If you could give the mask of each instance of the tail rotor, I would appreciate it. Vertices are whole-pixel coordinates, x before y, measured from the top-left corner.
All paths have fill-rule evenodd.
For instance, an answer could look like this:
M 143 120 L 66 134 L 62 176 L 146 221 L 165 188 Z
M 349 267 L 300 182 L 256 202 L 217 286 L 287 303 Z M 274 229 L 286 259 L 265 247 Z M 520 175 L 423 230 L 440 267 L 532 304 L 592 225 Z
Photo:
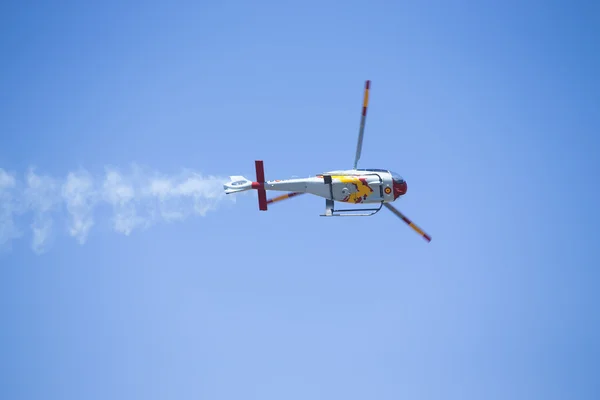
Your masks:
M 263 211 L 267 211 L 268 207 L 267 206 L 266 190 L 264 189 L 265 177 L 263 161 L 261 160 L 255 160 L 256 177 L 256 181 L 254 186 L 256 186 L 258 197 L 259 210 Z

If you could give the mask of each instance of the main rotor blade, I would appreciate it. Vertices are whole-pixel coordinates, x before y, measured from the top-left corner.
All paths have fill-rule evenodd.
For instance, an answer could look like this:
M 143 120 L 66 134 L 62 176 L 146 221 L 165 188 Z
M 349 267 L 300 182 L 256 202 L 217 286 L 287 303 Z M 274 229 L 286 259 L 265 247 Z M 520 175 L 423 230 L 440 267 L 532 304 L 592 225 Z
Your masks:
M 397 216 L 400 218 L 405 222 L 413 229 L 418 233 L 426 240 L 429 242 L 431 241 L 431 237 L 423 231 L 409 219 L 398 210 L 389 203 L 384 203 L 384 207 L 385 206 Z
M 290 198 L 304 193 L 305 192 L 291 192 L 293 193 L 289 193 L 279 196 L 278 196 L 272 199 L 267 200 L 267 204 L 275 203 L 276 202 Z
M 365 84 L 364 98 L 363 103 L 362 114 L 360 124 L 359 134 L 358 139 L 355 159 L 353 168 L 356 169 L 359 160 L 361 155 L 362 147 L 367 111 L 369 96 L 370 84 L 370 80 L 367 80 Z

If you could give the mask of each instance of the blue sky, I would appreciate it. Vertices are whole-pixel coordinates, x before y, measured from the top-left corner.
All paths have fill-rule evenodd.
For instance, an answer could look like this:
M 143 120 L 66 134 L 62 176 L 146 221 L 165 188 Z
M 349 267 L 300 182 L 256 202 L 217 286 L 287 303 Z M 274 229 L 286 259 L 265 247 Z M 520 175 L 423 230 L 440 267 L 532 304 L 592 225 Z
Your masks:
M 599 7 L 591 2 L 413 2 L 228 2 L 204 5 L 196 2 L 109 2 L 68 4 L 4 2 L 0 7 L 0 139 L 0 319 L 0 397 L 14 399 L 198 398 L 207 399 L 366 399 L 465 399 L 598 398 L 599 343 L 597 226 L 600 221 L 595 183 L 600 170 L 599 151 L 600 54 L 596 43 Z M 325 201 L 304 195 L 259 212 L 255 193 L 226 199 L 218 185 L 229 175 L 254 176 L 254 159 L 264 159 L 267 180 L 299 176 L 353 166 L 364 80 L 373 80 L 360 168 L 389 168 L 404 175 L 409 193 L 395 205 L 433 236 L 429 245 L 386 210 L 371 218 L 321 218 Z

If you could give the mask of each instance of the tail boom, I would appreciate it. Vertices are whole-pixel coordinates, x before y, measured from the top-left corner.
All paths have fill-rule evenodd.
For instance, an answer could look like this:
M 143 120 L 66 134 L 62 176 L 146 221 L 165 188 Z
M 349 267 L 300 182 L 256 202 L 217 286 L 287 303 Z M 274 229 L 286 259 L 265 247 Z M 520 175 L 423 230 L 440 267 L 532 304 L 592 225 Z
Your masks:
M 252 181 L 242 176 L 230 176 L 230 182 L 224 184 L 225 193 L 229 194 L 252 190 L 257 190 L 259 210 L 264 211 L 268 211 L 268 205 L 303 193 L 311 193 L 323 197 L 327 197 L 329 192 L 326 185 L 323 185 L 323 177 L 313 177 L 301 179 L 293 179 L 269 181 L 265 181 L 264 165 L 262 160 L 255 160 L 256 177 L 256 181 Z M 292 192 L 281 196 L 268 200 L 266 190 Z

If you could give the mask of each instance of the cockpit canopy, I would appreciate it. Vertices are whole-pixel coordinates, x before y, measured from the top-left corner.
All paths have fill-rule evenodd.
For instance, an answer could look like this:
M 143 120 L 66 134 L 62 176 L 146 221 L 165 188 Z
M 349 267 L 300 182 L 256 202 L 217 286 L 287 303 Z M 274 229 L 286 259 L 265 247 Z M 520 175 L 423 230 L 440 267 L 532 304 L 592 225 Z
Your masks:
M 356 169 L 356 171 L 375 172 L 385 172 L 390 174 L 394 182 L 398 184 L 404 184 L 405 181 L 403 177 L 399 174 L 393 171 L 385 169 L 365 168 L 358 168 L 360 169 Z
M 363 171 L 382 172 L 386 172 L 391 174 L 393 180 L 399 183 L 405 182 L 404 181 L 403 177 L 399 174 L 393 171 L 385 169 L 365 168 L 360 168 L 355 170 L 359 171 Z
M 391 171 L 389 171 L 391 175 L 393 180 L 398 183 L 403 183 L 404 181 L 403 177 L 399 174 L 395 172 Z

